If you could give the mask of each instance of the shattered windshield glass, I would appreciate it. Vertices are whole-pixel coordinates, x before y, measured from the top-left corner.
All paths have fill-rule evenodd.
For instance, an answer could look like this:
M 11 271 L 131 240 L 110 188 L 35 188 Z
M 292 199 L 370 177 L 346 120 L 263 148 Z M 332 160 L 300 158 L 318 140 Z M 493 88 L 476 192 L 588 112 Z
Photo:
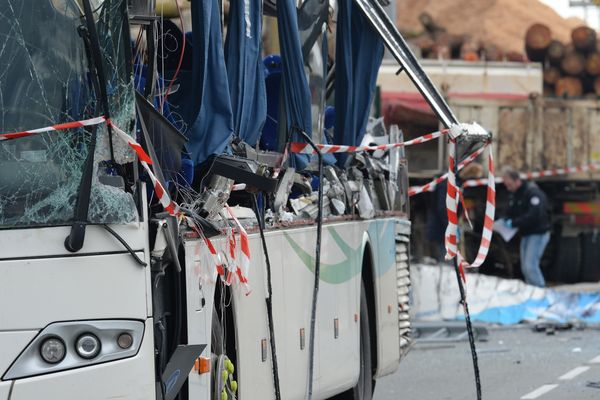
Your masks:
M 88 119 L 100 114 L 92 86 L 87 51 L 78 29 L 86 24 L 76 0 L 3 0 L 0 4 L 0 134 L 40 128 L 66 122 Z M 90 128 L 75 128 L 0 141 L 0 227 L 68 224 L 72 222 L 82 173 L 92 136 Z M 129 36 L 125 23 L 124 0 L 91 1 L 94 10 L 107 83 L 111 120 L 118 126 L 127 131 L 131 130 L 134 121 L 133 94 L 126 54 L 126 47 Z M 97 142 L 94 158 L 94 173 L 88 219 L 92 223 L 125 223 L 134 221 L 138 218 L 133 196 L 127 192 L 122 179 L 115 175 L 114 168 L 104 167 L 111 158 L 106 123 L 97 126 Z M 115 161 L 122 164 L 133 160 L 133 152 L 115 136 L 113 143 Z

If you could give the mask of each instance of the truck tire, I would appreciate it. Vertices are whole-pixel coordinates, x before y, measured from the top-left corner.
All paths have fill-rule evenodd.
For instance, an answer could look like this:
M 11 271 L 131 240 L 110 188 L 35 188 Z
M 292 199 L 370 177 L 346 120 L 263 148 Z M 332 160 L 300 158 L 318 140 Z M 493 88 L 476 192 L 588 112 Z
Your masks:
M 371 400 L 373 395 L 374 385 L 371 352 L 371 345 L 369 321 L 368 308 L 364 283 L 361 283 L 360 316 L 360 371 L 357 384 L 352 388 L 332 398 L 331 400 Z
M 559 238 L 556 261 L 554 270 L 556 279 L 562 283 L 574 283 L 578 282 L 580 277 L 582 252 L 579 237 L 568 237 L 567 236 Z
M 596 282 L 600 281 L 600 266 L 597 261 L 600 260 L 600 236 L 593 233 L 585 233 L 580 235 L 581 239 L 582 256 L 581 263 L 581 269 L 580 282 Z

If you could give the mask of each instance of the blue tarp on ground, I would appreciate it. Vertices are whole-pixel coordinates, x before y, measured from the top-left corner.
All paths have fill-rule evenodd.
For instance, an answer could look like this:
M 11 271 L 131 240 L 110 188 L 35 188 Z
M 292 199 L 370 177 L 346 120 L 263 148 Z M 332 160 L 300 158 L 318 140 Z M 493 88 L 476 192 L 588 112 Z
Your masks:
M 234 133 L 246 142 L 254 146 L 257 142 L 266 118 L 266 100 L 264 68 L 261 56 L 262 32 L 262 0 L 232 0 L 230 7 L 228 31 L 225 46 L 225 56 L 233 113 L 233 121 Z
M 515 279 L 506 279 L 474 273 L 467 275 L 466 293 L 472 321 L 507 325 L 530 321 L 543 320 L 559 322 L 575 322 L 600 323 L 600 284 L 592 284 L 592 288 L 583 288 L 579 285 L 564 286 L 558 289 L 533 287 Z M 420 265 L 411 267 L 412 293 L 412 304 L 411 309 L 414 318 L 422 320 L 464 320 L 463 308 L 459 303 L 459 293 L 454 270 L 451 266 L 445 265 Z
M 365 133 L 370 108 L 375 91 L 375 83 L 384 52 L 384 44 L 352 1 L 340 1 L 337 20 L 335 78 L 335 97 L 336 117 L 334 139 L 334 144 L 351 145 L 359 145 Z M 338 158 L 340 166 L 344 163 L 347 157 L 342 153 Z

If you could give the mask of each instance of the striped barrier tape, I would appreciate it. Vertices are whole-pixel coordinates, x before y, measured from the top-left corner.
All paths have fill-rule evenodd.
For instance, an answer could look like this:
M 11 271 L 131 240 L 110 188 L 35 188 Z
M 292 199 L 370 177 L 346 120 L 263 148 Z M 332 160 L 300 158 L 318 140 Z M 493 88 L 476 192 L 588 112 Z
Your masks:
M 438 138 L 448 133 L 448 128 L 443 130 L 427 134 L 417 138 L 404 142 L 387 144 L 372 146 L 358 146 L 336 145 L 316 144 L 316 146 L 323 154 L 340 153 L 352 153 L 356 152 L 381 150 L 383 151 L 395 148 L 424 143 Z M 292 153 L 312 154 L 316 154 L 316 152 L 309 144 L 297 142 L 291 142 L 290 149 Z
M 179 207 L 170 198 L 167 192 L 157 179 L 149 166 L 152 162 L 151 159 L 138 142 L 134 140 L 131 136 L 124 132 L 104 116 L 84 120 L 68 122 L 31 130 L 0 134 L 0 141 L 21 138 L 46 132 L 57 131 L 101 124 L 105 122 L 114 129 L 118 136 L 132 147 L 138 156 L 143 167 L 148 174 L 152 182 L 154 190 L 158 197 L 161 204 L 170 215 L 177 216 L 179 212 Z
M 422 186 L 418 186 L 410 187 L 408 191 L 409 198 L 410 197 L 421 193 L 433 191 L 437 185 L 444 181 L 448 178 L 448 173 L 445 174 L 434 180 Z M 462 161 L 458 166 L 459 171 L 472 162 L 484 152 L 488 145 L 487 144 L 474 152 Z
M 150 158 L 139 143 L 132 137 L 120 129 L 109 120 L 107 120 L 108 123 L 117 134 L 117 136 L 127 143 L 137 154 L 141 164 L 147 173 L 151 180 L 153 185 L 153 188 L 163 208 L 172 216 L 179 217 L 181 213 L 179 206 L 171 199 L 167 191 L 158 180 L 149 166 L 152 162 Z
M 453 260 L 456 256 L 463 282 L 465 278 L 464 268 L 473 268 L 481 266 L 487 256 L 491 242 L 495 212 L 495 190 L 494 167 L 492 151 L 491 145 L 485 147 L 489 147 L 488 166 L 488 188 L 483 230 L 479 248 L 474 262 L 470 264 L 464 259 L 458 250 L 457 244 L 458 226 L 458 205 L 460 192 L 456 184 L 456 178 L 454 173 L 455 161 L 455 151 L 456 145 L 455 140 L 450 140 L 448 149 L 449 153 L 449 168 L 446 200 L 448 223 L 445 234 L 446 260 Z
M 171 215 L 179 218 L 184 217 L 189 227 L 193 229 L 204 241 L 213 259 L 216 270 L 221 279 L 226 285 L 230 285 L 234 274 L 233 268 L 235 256 L 232 253 L 232 262 L 227 264 L 229 271 L 227 278 L 225 276 L 225 269 L 215 248 L 210 239 L 206 237 L 191 218 L 184 216 L 176 202 L 172 200 L 167 192 L 151 170 L 149 166 L 152 162 L 150 158 L 138 142 L 129 135 L 108 121 L 111 126 L 120 138 L 128 143 L 138 156 L 140 162 L 146 171 L 153 184 L 154 190 L 163 208 Z M 233 240 L 233 247 L 235 250 L 235 238 L 232 234 L 228 236 L 228 240 Z M 249 291 L 245 294 L 249 295 Z
M 535 179 L 545 177 L 552 177 L 574 173 L 581 173 L 593 171 L 600 171 L 600 163 L 591 163 L 585 165 L 563 168 L 555 168 L 546 170 L 529 172 L 520 174 L 522 179 Z M 472 179 L 464 182 L 463 187 L 475 187 L 487 185 L 487 179 Z M 503 183 L 503 177 L 495 177 L 495 183 Z
M 245 295 L 247 296 L 251 293 L 251 289 L 248 283 L 248 276 L 251 256 L 249 246 L 249 241 L 247 233 L 234 214 L 229 205 L 225 205 L 226 208 L 229 214 L 234 221 L 238 229 L 240 236 L 240 261 L 237 265 L 236 274 L 240 283 L 244 287 Z M 234 246 L 233 251 L 236 251 Z
M 103 116 L 89 119 L 58 124 L 42 128 L 24 131 L 7 133 L 0 134 L 0 141 L 20 138 L 30 136 L 37 134 L 46 132 L 57 131 L 76 128 L 80 127 L 96 125 L 106 122 L 108 120 Z
M 46 132 L 57 131 L 101 124 L 105 122 L 116 132 L 118 137 L 128 144 L 136 153 L 142 166 L 150 178 L 155 192 L 163 208 L 172 216 L 185 219 L 190 227 L 203 239 L 215 263 L 216 269 L 219 276 L 224 279 L 225 272 L 221 261 L 212 242 L 206 237 L 202 233 L 192 219 L 188 217 L 184 217 L 177 203 L 172 200 L 167 191 L 158 180 L 150 167 L 152 161 L 150 157 L 136 140 L 118 127 L 108 119 L 103 116 L 85 120 L 69 122 L 31 130 L 0 134 L 0 141 L 15 139 L 34 135 Z M 246 277 L 249 269 L 250 256 L 247 233 L 235 217 L 228 208 L 240 231 L 241 239 L 242 259 L 241 266 L 238 266 L 236 273 L 240 282 L 246 287 L 246 296 L 250 293 L 248 282 Z M 233 249 L 235 249 L 235 237 L 232 233 L 233 245 Z M 229 274 L 233 277 L 233 273 Z

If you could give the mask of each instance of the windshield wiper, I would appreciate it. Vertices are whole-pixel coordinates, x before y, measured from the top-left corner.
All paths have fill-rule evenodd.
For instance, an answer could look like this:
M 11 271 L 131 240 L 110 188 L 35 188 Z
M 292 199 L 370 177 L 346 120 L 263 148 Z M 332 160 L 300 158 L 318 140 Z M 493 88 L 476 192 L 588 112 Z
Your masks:
M 86 227 L 88 223 L 88 217 L 94 167 L 94 156 L 96 144 L 98 124 L 91 127 L 91 138 L 79 187 L 78 196 L 75 207 L 74 221 L 69 235 L 65 240 L 64 247 L 71 252 L 77 252 L 83 247 Z M 104 115 L 109 121 L 108 97 L 106 87 L 106 80 L 102 60 L 102 55 L 92 9 L 89 0 L 83 0 L 85 19 L 85 26 L 80 26 L 79 33 L 84 43 L 88 60 L 88 68 L 96 96 L 96 109 L 98 109 L 98 98 L 101 103 Z M 111 126 L 107 124 L 111 157 L 114 162 Z

